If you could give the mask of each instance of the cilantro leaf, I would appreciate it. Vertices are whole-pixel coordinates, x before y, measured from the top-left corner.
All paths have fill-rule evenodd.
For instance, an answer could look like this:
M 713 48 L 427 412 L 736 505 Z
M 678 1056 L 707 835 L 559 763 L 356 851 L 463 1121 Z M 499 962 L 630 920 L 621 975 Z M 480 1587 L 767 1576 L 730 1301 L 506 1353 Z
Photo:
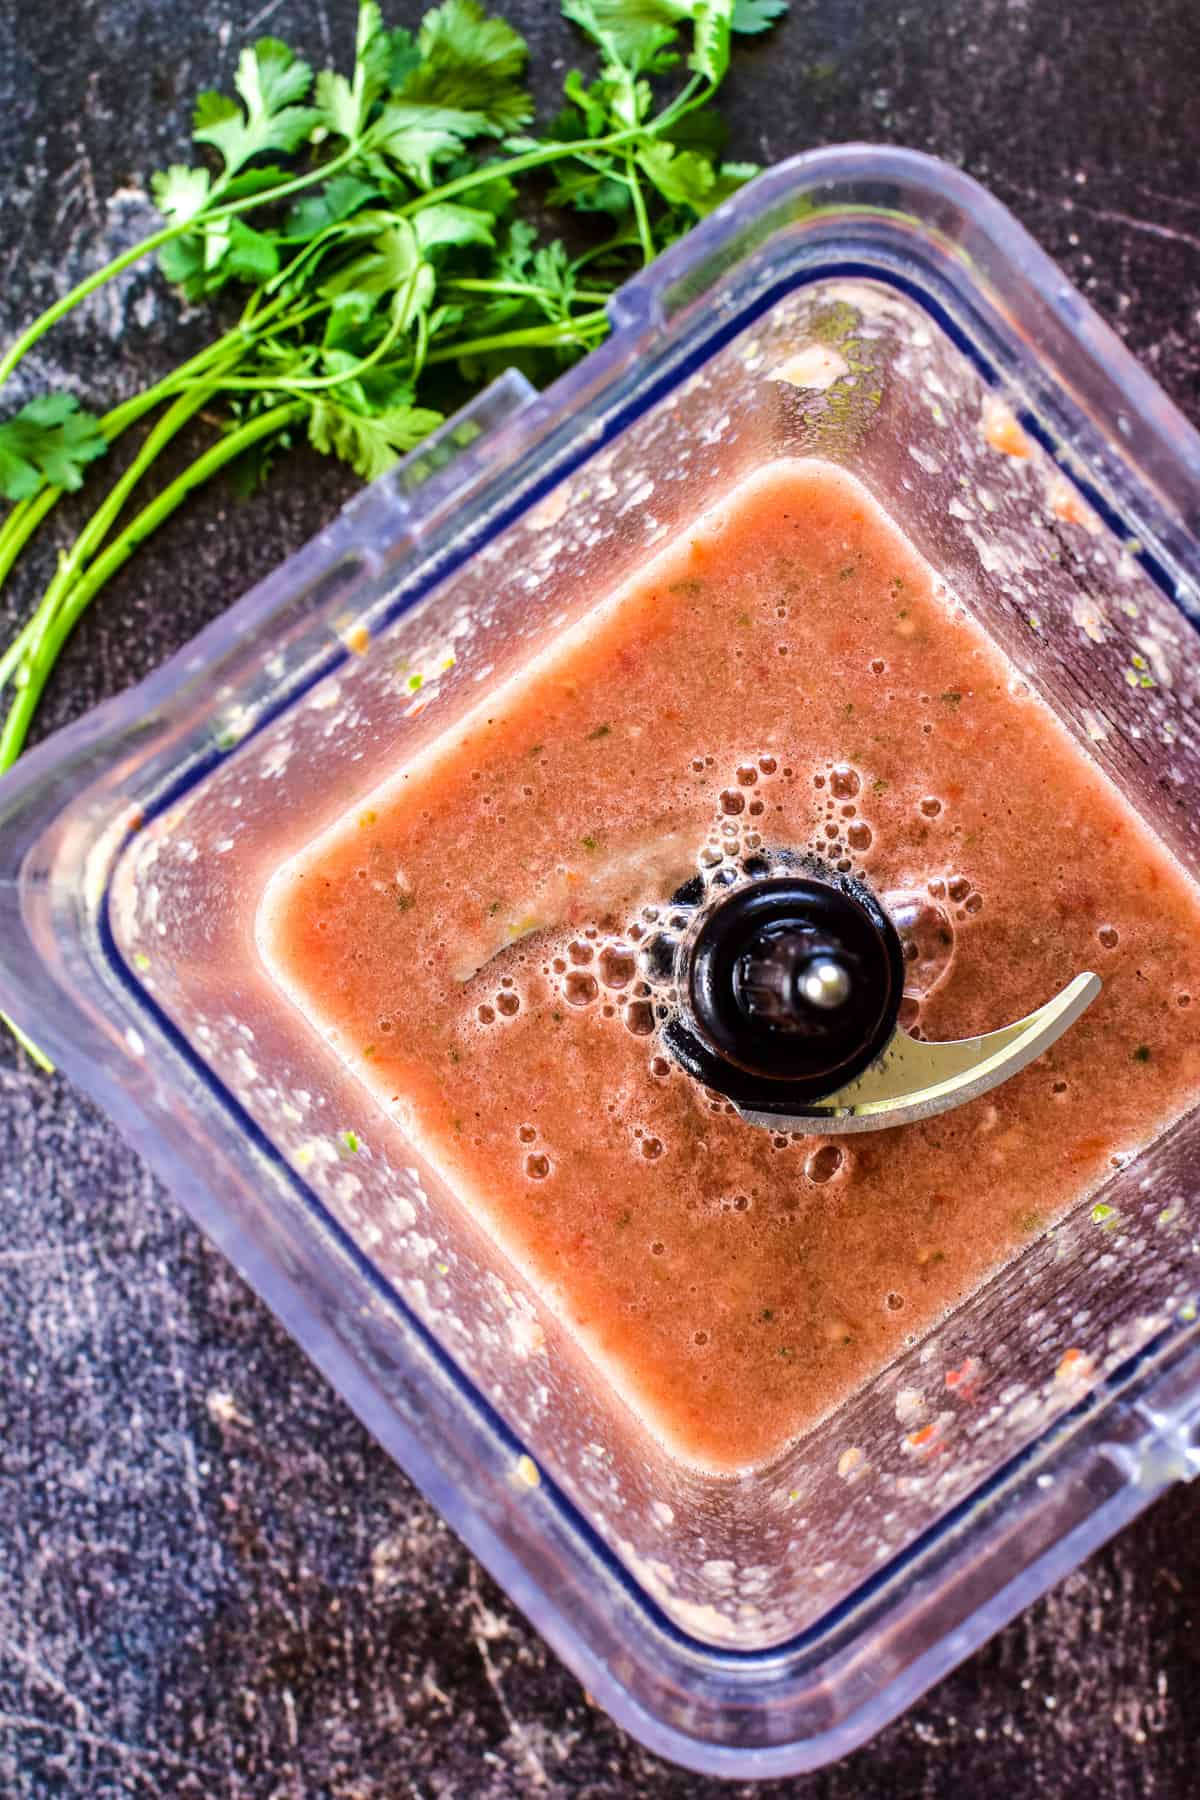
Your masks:
M 420 248 L 425 251 L 435 247 L 462 246 L 472 244 L 495 245 L 493 214 L 475 208 L 450 202 L 443 202 L 423 209 L 416 214 L 413 223 Z
M 732 30 L 736 33 L 750 35 L 764 32 L 788 11 L 789 0 L 734 0 L 732 19 Z
M 324 125 L 337 135 L 352 141 L 358 140 L 365 132 L 372 109 L 391 84 L 394 50 L 391 33 L 384 28 L 377 0 L 360 0 L 355 47 L 355 60 L 352 81 L 330 70 L 321 70 L 316 79 L 315 97 Z
M 82 485 L 84 466 L 105 453 L 108 446 L 97 417 L 81 409 L 74 395 L 48 393 L 29 402 L 11 419 L 0 425 L 0 493 L 13 502 L 33 497 L 45 484 L 74 491 Z
M 401 454 L 415 447 L 442 422 L 443 415 L 431 409 L 402 404 L 374 415 L 362 414 L 340 405 L 331 398 L 321 397 L 313 400 L 308 421 L 309 440 L 319 452 L 334 455 L 351 465 L 364 479 L 374 480 L 391 468 Z
M 182 288 L 187 298 L 193 301 L 216 294 L 233 278 L 257 285 L 271 279 L 280 269 L 279 253 L 273 238 L 252 228 L 240 217 L 208 219 L 199 231 L 164 244 L 159 254 L 159 266 L 168 281 Z
M 687 60 L 690 67 L 711 82 L 714 88 L 722 82 L 728 70 L 731 44 L 731 24 L 733 12 L 733 0 L 694 0 L 687 10 L 694 26 L 693 46 Z
M 156 172 L 151 179 L 151 190 L 158 209 L 171 223 L 186 223 L 204 208 L 210 195 L 211 179 L 207 169 L 174 164 L 165 171 Z
M 444 0 L 443 4 L 426 13 L 418 33 L 417 46 L 421 60 L 395 91 L 400 99 L 451 108 L 474 116 L 479 121 L 474 131 L 500 136 L 515 131 L 533 117 L 533 103 L 522 83 L 527 51 L 524 39 L 502 19 L 486 15 L 477 0 Z
M 660 72 L 668 66 L 662 54 L 675 44 L 679 25 L 689 12 L 686 0 L 562 0 L 561 12 L 588 35 L 614 64 L 633 73 Z
M 288 215 L 286 228 L 288 237 L 296 241 L 311 240 L 324 231 L 348 218 L 369 202 L 379 197 L 379 188 L 351 174 L 342 174 L 333 177 L 315 193 L 302 196 L 293 205 Z
M 241 52 L 234 84 L 244 103 L 244 111 L 233 99 L 210 90 L 199 95 L 193 119 L 193 138 L 216 149 L 224 161 L 226 177 L 236 174 L 249 160 L 265 152 L 293 153 L 323 119 L 320 110 L 296 104 L 308 94 L 312 80 L 312 69 L 279 40 L 261 37 L 255 45 Z
M 716 175 L 710 159 L 698 151 L 676 150 L 666 143 L 651 143 L 639 151 L 638 164 L 648 175 L 663 198 L 671 205 L 686 205 L 702 217 L 716 203 L 710 198 L 716 182 Z

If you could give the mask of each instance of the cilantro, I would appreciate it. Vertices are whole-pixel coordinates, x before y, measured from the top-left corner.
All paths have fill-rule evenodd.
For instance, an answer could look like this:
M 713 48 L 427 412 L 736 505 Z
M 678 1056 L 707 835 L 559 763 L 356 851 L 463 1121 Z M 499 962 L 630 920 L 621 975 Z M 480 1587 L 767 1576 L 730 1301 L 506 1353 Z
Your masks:
M 354 1130 L 345 1130 L 340 1135 L 340 1141 L 346 1151 L 352 1154 L 357 1154 L 361 1148 L 361 1143 Z
M 214 147 L 224 162 L 226 177 L 234 175 L 256 156 L 266 152 L 294 153 L 309 136 L 322 117 L 317 109 L 299 103 L 306 99 L 312 84 L 312 69 L 280 41 L 266 36 L 242 51 L 233 83 L 244 104 L 210 90 L 199 95 L 193 117 L 193 140 Z
M 375 479 L 393 465 L 399 453 L 412 449 L 441 421 L 441 414 L 426 409 L 402 405 L 371 415 L 320 396 L 314 399 L 308 414 L 308 439 L 317 450 L 336 455 L 368 480 Z M 420 687 L 421 677 L 410 677 L 409 687 Z
M 595 741 L 606 737 L 611 734 L 611 726 L 606 723 L 602 723 L 587 734 L 589 741 Z
M 598 846 L 598 840 L 593 834 L 587 834 L 580 840 L 583 848 L 591 852 L 596 850 Z
M 521 36 L 500 18 L 488 18 L 476 0 L 449 0 L 425 16 L 417 39 L 419 58 L 399 89 L 403 100 L 454 109 L 476 122 L 471 129 L 500 136 L 512 133 L 531 119 L 534 106 L 521 81 L 527 49 Z
M 46 485 L 74 491 L 82 485 L 84 466 L 105 453 L 107 444 L 99 419 L 80 408 L 73 395 L 44 395 L 28 403 L 10 420 L 0 425 L 0 493 L 14 502 L 32 498 Z
M 515 28 L 475 0 L 440 0 L 413 31 L 386 26 L 377 0 L 359 0 L 353 46 L 340 67 L 320 69 L 274 36 L 241 49 L 230 93 L 201 92 L 192 115 L 193 158 L 177 154 L 150 182 L 162 227 L 88 276 L 30 324 L 0 358 L 0 386 L 57 321 L 140 260 L 157 254 L 161 272 L 191 304 L 220 318 L 211 340 L 166 377 L 96 419 L 69 394 L 42 394 L 0 425 L 0 493 L 15 505 L 0 525 L 0 582 L 62 492 L 80 487 L 91 463 L 136 422 L 147 423 L 139 447 L 66 550 L 32 617 L 0 656 L 8 712 L 0 728 L 0 774 L 19 756 L 46 680 L 75 621 L 137 547 L 198 489 L 226 469 L 243 494 L 268 478 L 279 457 L 303 442 L 374 480 L 441 426 L 445 413 L 511 365 L 544 384 L 606 336 L 611 293 L 757 172 L 751 164 L 724 160 L 725 127 L 713 103 L 728 66 L 733 35 L 762 33 L 786 10 L 783 0 L 564 0 L 560 10 L 586 43 L 594 69 L 566 73 L 559 113 L 538 129 L 526 84 L 527 46 Z M 183 428 L 207 433 L 192 461 L 167 479 L 143 482 Z M 555 206 L 579 215 L 559 239 L 514 214 L 524 200 L 540 221 Z M 591 246 L 579 242 L 599 214 L 603 222 Z

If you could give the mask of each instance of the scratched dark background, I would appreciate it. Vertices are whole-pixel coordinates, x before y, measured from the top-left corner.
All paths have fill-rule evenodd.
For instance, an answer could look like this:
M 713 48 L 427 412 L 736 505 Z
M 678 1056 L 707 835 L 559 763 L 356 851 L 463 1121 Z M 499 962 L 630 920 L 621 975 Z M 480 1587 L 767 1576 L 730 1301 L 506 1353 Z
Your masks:
M 100 1116 L 62 1080 L 45 1078 L 0 1044 L 0 1793 L 28 1800 L 195 1794 L 220 1800 L 394 1800 L 410 1796 L 708 1796 L 751 1791 L 702 1782 L 649 1756 L 603 1717 Z M 919 146 L 957 162 L 992 187 L 1063 265 L 1194 421 L 1200 422 L 1200 16 L 1195 0 L 910 0 L 793 0 L 789 21 L 765 45 L 741 50 L 726 98 L 735 154 L 765 162 L 817 143 L 860 138 Z M 846 1800 L 871 1796 L 1194 1796 L 1198 1790 L 1200 1504 L 1178 1488 L 880 1736 L 836 1769 L 760 1791 Z M 319 62 L 348 59 L 355 0 L 0 0 L 0 332 L 3 336 L 149 222 L 148 174 L 182 153 L 193 92 L 228 80 L 241 43 L 269 28 Z M 42 717 L 47 730 L 140 676 L 327 520 L 354 485 L 347 472 L 299 454 L 250 506 L 209 491 L 113 584 L 66 654 Z M 63 380 L 103 403 L 168 370 L 201 331 L 146 272 L 135 272 L 54 335 L 25 366 L 30 391 Z M 578 49 L 551 0 L 508 0 L 507 13 L 531 38 L 535 87 L 547 104 Z M 0 626 L 34 600 L 34 571 L 0 600 Z M 393 22 L 414 22 L 418 6 L 384 0 Z

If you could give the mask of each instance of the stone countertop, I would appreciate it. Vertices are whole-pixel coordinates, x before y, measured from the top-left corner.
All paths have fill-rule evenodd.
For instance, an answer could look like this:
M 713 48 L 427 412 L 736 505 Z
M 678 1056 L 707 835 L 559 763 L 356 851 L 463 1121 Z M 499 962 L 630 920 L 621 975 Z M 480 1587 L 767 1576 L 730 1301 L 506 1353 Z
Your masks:
M 597 1709 L 109 1126 L 64 1080 L 38 1075 L 6 1041 L 0 1045 L 0 1369 L 0 1791 L 25 1800 L 195 1794 L 218 1800 L 399 1800 L 403 1796 L 704 1796 L 752 1791 L 694 1779 L 642 1751 Z M 788 23 L 768 41 L 739 51 L 726 102 L 735 154 L 766 162 L 814 144 L 855 138 L 915 145 L 963 165 L 1014 210 L 1195 421 L 1200 419 L 1200 18 L 1193 0 L 1097 0 L 1083 8 L 1045 0 L 793 0 Z M 834 1769 L 760 1791 L 829 1797 L 1104 1793 L 1113 1800 L 1194 1794 L 1200 1661 L 1194 1624 L 1200 1565 L 1197 1499 L 1179 1487 L 868 1745 Z M 149 221 L 148 173 L 183 154 L 191 96 L 229 78 L 241 43 L 272 29 L 320 62 L 345 51 L 355 0 L 59 0 L 43 6 L 9 0 L 0 50 L 0 338 Z M 206 491 L 117 579 L 63 656 L 39 724 L 49 730 L 145 673 L 330 517 L 355 485 L 347 472 L 299 452 L 252 503 Z M 199 337 L 149 272 L 135 271 L 46 341 L 25 367 L 29 392 L 62 379 L 103 402 L 166 370 Z M 506 9 L 533 44 L 535 84 L 546 106 L 579 50 L 551 0 L 511 0 Z M 50 550 L 0 601 L 4 637 L 50 570 Z M 416 19 L 411 0 L 384 0 L 392 22 Z

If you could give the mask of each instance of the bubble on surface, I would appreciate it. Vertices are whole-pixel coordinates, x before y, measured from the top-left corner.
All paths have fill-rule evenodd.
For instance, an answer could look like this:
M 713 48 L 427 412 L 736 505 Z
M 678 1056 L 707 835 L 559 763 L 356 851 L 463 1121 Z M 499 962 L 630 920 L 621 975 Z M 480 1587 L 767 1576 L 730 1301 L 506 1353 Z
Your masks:
M 919 810 L 925 817 L 932 818 L 938 816 L 942 810 L 942 801 L 935 796 L 924 796 L 919 803 Z
M 839 1146 L 832 1144 L 825 1144 L 812 1152 L 806 1160 L 805 1173 L 810 1181 L 822 1185 L 832 1180 L 841 1170 L 845 1161 L 845 1154 Z
M 860 851 L 864 851 L 870 848 L 872 841 L 872 833 L 870 828 L 864 821 L 857 821 L 849 826 L 847 833 L 847 839 L 851 848 Z
M 597 998 L 599 991 L 598 983 L 593 975 L 580 970 L 569 971 L 563 983 L 563 994 L 568 1004 L 581 1008 L 592 1004 Z
M 608 944 L 601 949 L 598 960 L 599 979 L 606 988 L 618 990 L 628 985 L 636 975 L 636 962 L 633 952 L 624 944 Z
M 830 790 L 839 799 L 851 799 L 859 794 L 861 787 L 861 781 L 857 772 L 850 764 L 836 764 L 830 774 Z
M 644 1136 L 641 1142 L 642 1156 L 648 1160 L 657 1160 L 663 1153 L 665 1147 L 660 1139 L 654 1136 Z
M 526 1124 L 521 1126 L 518 1131 L 518 1137 L 521 1142 L 526 1144 L 535 1142 L 537 1134 L 535 1127 Z
M 545 1154 L 539 1153 L 529 1154 L 526 1160 L 525 1167 L 527 1176 L 533 1180 L 545 1180 L 551 1172 L 551 1164 L 549 1159 Z
M 489 1005 L 485 1003 L 481 1003 L 477 1008 L 477 1017 L 480 1023 L 488 1025 L 494 1022 L 496 1015 L 494 1009 Z
M 625 1008 L 624 1019 L 626 1029 L 635 1036 L 647 1036 L 652 1034 L 654 1029 L 654 1014 L 652 1006 L 646 1000 L 634 1000 Z
M 514 1017 L 520 1009 L 520 999 L 516 993 L 508 990 L 503 990 L 496 996 L 496 1009 L 503 1017 Z
M 905 962 L 905 996 L 921 1001 L 946 979 L 954 962 L 954 927 L 946 910 L 918 893 L 894 893 L 882 897 L 898 933 Z
M 1119 943 L 1119 932 L 1114 926 L 1107 924 L 1099 927 L 1096 934 L 1101 945 L 1107 949 L 1115 949 Z
M 574 940 L 568 947 L 568 957 L 572 963 L 578 966 L 585 966 L 591 962 L 594 954 L 591 943 L 580 940 Z

